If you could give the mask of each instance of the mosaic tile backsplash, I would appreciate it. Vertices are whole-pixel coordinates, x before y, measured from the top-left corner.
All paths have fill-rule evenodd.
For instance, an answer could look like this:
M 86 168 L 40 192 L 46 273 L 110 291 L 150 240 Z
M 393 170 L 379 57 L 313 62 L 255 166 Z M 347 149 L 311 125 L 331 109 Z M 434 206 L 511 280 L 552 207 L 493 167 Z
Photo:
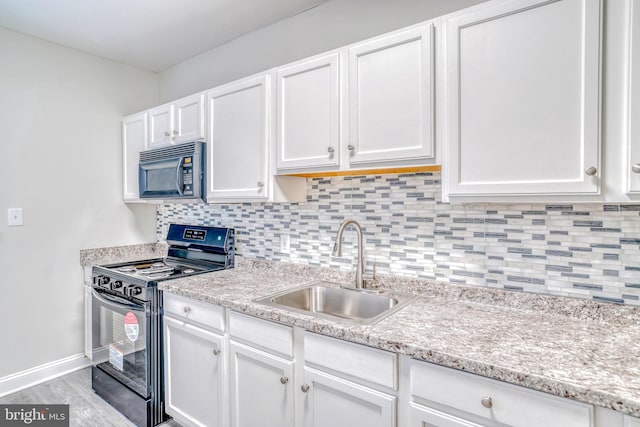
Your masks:
M 307 179 L 307 201 L 303 203 L 194 204 L 159 204 L 157 214 L 157 233 L 159 241 L 163 242 L 169 222 L 231 227 L 236 228 L 239 254 L 246 257 L 301 263 L 351 270 L 355 269 L 355 232 L 346 229 L 343 258 L 332 257 L 331 252 L 339 224 L 343 219 L 355 219 L 362 225 L 365 242 L 366 272 L 435 279 L 440 281 L 531 292 L 592 298 L 597 300 L 640 305 L 640 205 L 596 204 L 447 204 L 441 202 L 440 173 L 411 174 Z M 290 237 L 290 253 L 280 252 L 281 234 Z

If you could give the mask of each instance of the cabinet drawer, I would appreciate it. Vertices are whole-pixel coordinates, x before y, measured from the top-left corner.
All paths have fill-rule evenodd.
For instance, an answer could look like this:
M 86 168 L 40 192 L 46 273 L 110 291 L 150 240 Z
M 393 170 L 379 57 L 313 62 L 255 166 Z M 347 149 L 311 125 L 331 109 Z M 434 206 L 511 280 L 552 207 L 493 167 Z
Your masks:
M 230 312 L 229 319 L 229 328 L 231 337 L 255 346 L 261 347 L 265 350 L 278 354 L 287 358 L 293 358 L 292 328 L 290 327 L 263 320 L 234 312 Z
M 305 332 L 304 350 L 306 364 L 332 370 L 350 377 L 356 378 L 388 388 L 397 389 L 397 354 L 388 352 L 311 333 Z
M 164 293 L 163 298 L 164 312 L 172 316 L 192 323 L 201 325 L 203 327 L 223 332 L 225 330 L 224 323 L 224 309 L 221 307 L 182 296 L 173 294 Z
M 576 427 L 588 427 L 593 425 L 593 406 L 586 404 L 490 379 L 418 361 L 411 361 L 410 388 L 412 397 L 424 400 L 480 417 L 491 420 L 495 423 L 517 426 Z M 480 400 L 490 398 L 490 408 L 486 408 Z

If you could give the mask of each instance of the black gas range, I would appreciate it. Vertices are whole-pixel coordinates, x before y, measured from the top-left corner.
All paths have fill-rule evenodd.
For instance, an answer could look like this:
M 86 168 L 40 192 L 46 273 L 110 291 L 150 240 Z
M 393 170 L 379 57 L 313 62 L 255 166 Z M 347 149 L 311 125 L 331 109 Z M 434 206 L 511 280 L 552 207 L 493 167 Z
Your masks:
M 160 282 L 234 267 L 235 234 L 233 229 L 227 228 L 170 224 L 166 240 L 169 246 L 167 257 L 98 266 L 93 266 L 92 327 L 93 353 L 92 384 L 94 391 L 137 425 L 149 427 L 165 421 L 164 406 L 162 344 L 162 296 L 156 285 Z

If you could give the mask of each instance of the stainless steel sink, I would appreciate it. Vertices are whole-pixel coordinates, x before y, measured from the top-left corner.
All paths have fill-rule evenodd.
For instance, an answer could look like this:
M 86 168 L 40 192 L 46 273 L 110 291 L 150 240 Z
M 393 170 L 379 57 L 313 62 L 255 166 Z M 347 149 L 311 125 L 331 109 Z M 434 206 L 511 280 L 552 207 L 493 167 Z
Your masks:
M 403 307 L 415 299 L 415 296 L 383 292 L 376 292 L 351 288 L 345 288 L 333 283 L 323 282 L 319 282 L 293 289 L 256 300 L 256 302 L 297 312 L 331 319 L 337 321 L 360 324 L 373 324 Z

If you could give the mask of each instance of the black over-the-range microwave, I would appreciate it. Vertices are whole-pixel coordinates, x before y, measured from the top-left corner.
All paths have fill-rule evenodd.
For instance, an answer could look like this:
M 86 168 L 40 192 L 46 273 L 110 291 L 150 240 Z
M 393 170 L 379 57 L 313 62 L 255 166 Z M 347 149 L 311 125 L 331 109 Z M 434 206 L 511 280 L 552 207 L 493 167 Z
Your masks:
M 148 150 L 140 152 L 139 163 L 139 196 L 143 199 L 203 199 L 205 171 L 204 165 L 205 157 L 205 144 L 197 141 L 182 144 Z

